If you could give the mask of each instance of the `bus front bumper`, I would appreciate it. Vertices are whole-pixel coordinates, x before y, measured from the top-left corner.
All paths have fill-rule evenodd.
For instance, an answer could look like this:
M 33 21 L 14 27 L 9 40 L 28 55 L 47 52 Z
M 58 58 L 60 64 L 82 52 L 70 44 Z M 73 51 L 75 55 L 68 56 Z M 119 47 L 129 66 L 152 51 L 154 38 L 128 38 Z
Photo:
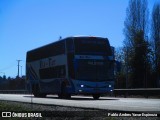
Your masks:
M 76 89 L 76 93 L 79 94 L 103 94 L 108 93 L 113 91 L 113 88 L 78 88 L 80 89 Z

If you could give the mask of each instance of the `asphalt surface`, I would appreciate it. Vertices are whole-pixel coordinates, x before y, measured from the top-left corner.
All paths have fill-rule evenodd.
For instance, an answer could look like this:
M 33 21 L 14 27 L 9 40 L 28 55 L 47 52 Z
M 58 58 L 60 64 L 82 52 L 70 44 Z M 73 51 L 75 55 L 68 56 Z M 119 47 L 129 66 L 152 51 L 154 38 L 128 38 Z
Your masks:
M 88 108 L 97 109 L 101 109 L 114 111 L 118 111 L 135 112 L 143 112 L 152 113 L 156 113 L 160 114 L 160 99 L 153 99 L 147 98 L 149 99 L 143 98 L 128 98 L 102 97 L 98 100 L 93 100 L 93 98 L 92 97 L 80 96 L 72 96 L 72 98 L 70 100 L 60 99 L 55 95 L 49 95 L 45 98 L 36 98 L 32 95 L 26 95 L 28 94 L 23 95 L 17 94 L 0 94 L 0 100 L 15 101 L 31 103 L 36 103 L 40 104 L 53 105 L 68 106 L 73 107 Z

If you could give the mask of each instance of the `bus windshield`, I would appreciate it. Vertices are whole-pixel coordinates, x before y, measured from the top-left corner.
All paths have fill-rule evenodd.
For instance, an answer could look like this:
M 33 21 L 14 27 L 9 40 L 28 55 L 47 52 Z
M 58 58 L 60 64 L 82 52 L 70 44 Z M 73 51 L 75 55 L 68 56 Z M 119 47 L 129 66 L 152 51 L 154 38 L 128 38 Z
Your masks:
M 102 81 L 108 81 L 112 79 L 113 79 L 113 74 L 111 72 L 113 67 L 111 63 L 110 63 L 106 60 L 84 60 L 80 59 L 82 60 L 76 60 L 75 63 L 75 73 L 76 79 L 88 81 L 93 81 L 97 82 Z
M 83 38 L 75 38 L 75 53 L 78 54 L 82 54 L 95 55 L 93 54 L 100 55 L 105 55 L 109 56 L 111 55 L 111 51 L 110 46 L 108 40 L 103 38 L 87 37 L 87 38 L 85 37 Z

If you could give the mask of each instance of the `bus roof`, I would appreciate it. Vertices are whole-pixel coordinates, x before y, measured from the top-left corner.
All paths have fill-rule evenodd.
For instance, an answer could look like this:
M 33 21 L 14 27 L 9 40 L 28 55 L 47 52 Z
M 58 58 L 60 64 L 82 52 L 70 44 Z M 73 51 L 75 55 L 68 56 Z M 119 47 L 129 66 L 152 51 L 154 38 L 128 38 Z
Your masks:
M 82 35 L 78 35 L 76 36 L 72 36 L 60 39 L 55 41 L 42 46 L 36 48 L 31 50 L 27 51 L 27 53 L 33 51 L 44 47 L 58 42 L 63 41 L 67 39 L 69 39 L 73 38 L 71 39 L 76 38 L 88 38 L 92 37 L 95 38 L 99 38 L 108 40 L 108 38 L 105 38 L 97 36 L 92 36 Z

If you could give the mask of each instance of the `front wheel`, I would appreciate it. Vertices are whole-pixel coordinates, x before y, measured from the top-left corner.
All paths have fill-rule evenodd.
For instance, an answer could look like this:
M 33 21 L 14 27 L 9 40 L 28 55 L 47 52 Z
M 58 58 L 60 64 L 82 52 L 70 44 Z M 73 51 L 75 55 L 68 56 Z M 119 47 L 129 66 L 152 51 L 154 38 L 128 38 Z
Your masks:
M 100 98 L 100 94 L 93 94 L 93 98 L 96 100 L 98 100 Z
M 58 94 L 59 98 L 66 99 L 70 99 L 71 98 L 71 94 L 68 94 L 66 91 L 66 85 L 64 84 L 62 84 L 61 90 L 61 94 Z

